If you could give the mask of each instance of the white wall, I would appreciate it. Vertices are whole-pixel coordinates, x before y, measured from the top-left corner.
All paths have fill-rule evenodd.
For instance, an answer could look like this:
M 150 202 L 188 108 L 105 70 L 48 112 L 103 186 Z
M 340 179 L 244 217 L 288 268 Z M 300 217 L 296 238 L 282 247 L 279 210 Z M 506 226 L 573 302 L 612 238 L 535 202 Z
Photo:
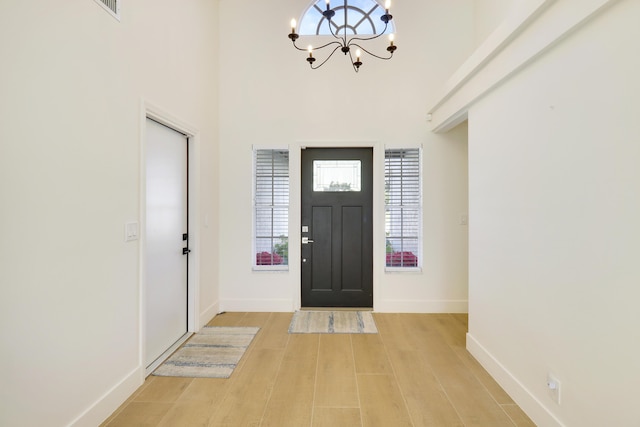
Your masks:
M 640 376 L 639 288 L 638 255 L 640 204 L 638 193 L 640 153 L 640 82 L 640 57 L 638 51 L 640 3 L 634 0 L 621 0 L 578 29 L 523 70 L 476 103 L 469 111 L 469 202 L 470 206 L 469 271 L 470 326 L 468 347 L 540 426 L 638 426 L 640 418 L 636 397 Z M 551 401 L 545 381 L 549 371 L 561 380 L 561 405 Z
M 140 363 L 139 244 L 124 242 L 124 223 L 139 220 L 141 102 L 143 98 L 199 130 L 199 217 L 208 219 L 209 229 L 201 223 L 199 240 L 202 259 L 200 298 L 201 313 L 215 305 L 217 296 L 217 30 L 217 3 L 204 0 L 181 2 L 139 0 L 122 2 L 122 22 L 117 22 L 92 0 L 71 0 L 62 2 L 6 0 L 0 4 L 0 186 L 2 202 L 0 225 L 0 335 L 3 341 L 0 356 L 0 425 L 96 425 L 141 383 L 143 368 Z
M 305 60 L 307 54 L 295 50 L 287 37 L 290 18 L 300 18 L 306 3 L 298 1 L 258 2 L 221 0 L 220 97 L 221 212 L 220 216 L 221 308 L 225 310 L 294 310 L 300 303 L 299 241 L 300 237 L 299 172 L 300 147 L 304 145 L 343 146 L 366 144 L 373 145 L 377 173 L 375 179 L 380 188 L 384 145 L 424 146 L 424 269 L 422 273 L 384 274 L 384 234 L 382 197 L 378 194 L 374 201 L 374 308 L 379 311 L 467 311 L 467 228 L 459 225 L 459 215 L 467 211 L 466 152 L 466 130 L 461 128 L 445 136 L 429 133 L 425 109 L 437 89 L 473 48 L 473 10 L 470 0 L 405 2 L 393 3 L 391 12 L 396 20 L 398 50 L 391 62 L 365 58 L 360 73 L 354 73 L 347 59 L 340 52 L 319 70 L 311 71 Z M 252 272 L 252 158 L 252 144 L 291 148 L 291 187 L 290 270 L 286 273 Z
M 476 44 L 481 44 L 503 21 L 508 14 L 515 3 L 525 1 L 523 0 L 476 0 L 474 4 L 474 33 Z

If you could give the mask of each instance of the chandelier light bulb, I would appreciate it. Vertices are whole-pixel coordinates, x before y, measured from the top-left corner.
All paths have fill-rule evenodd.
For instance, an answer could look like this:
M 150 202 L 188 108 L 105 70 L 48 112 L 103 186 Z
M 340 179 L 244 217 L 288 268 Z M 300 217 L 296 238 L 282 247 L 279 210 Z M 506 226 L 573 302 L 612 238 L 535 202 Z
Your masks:
M 308 46 L 309 58 L 308 56 L 307 61 L 313 68 L 313 64 L 316 60 L 313 56 L 313 49 L 312 45 L 310 45 Z
M 356 55 L 357 61 L 360 61 L 361 52 L 358 48 L 358 50 L 356 50 Z
M 389 11 L 391 2 L 390 0 L 386 0 L 385 4 L 385 8 L 388 12 Z
M 393 46 L 394 40 L 395 38 L 393 33 L 389 34 L 389 37 L 390 45 Z
M 295 19 L 292 19 L 291 22 L 292 33 L 295 33 L 296 25 L 297 24 Z

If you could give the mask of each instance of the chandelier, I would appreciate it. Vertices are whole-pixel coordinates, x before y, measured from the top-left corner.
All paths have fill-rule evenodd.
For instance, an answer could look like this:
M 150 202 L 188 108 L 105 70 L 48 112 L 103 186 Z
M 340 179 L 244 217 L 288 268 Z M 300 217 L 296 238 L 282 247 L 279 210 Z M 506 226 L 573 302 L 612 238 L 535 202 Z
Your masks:
M 355 34 L 348 36 L 346 29 L 350 27 L 347 22 L 347 7 L 346 0 L 343 13 L 345 22 L 343 28 L 332 20 L 336 14 L 336 9 L 331 9 L 330 0 L 325 0 L 326 6 L 326 10 L 322 11 L 322 15 L 327 21 L 329 32 L 336 40 L 317 47 L 310 45 L 306 49 L 298 46 L 296 42 L 300 36 L 296 31 L 297 25 L 295 18 L 291 20 L 291 32 L 288 36 L 294 46 L 297 50 L 309 52 L 306 60 L 312 69 L 320 68 L 323 65 L 332 57 L 335 52 L 339 50 L 346 56 L 348 55 L 355 72 L 358 72 L 363 63 L 362 60 L 362 52 L 379 59 L 386 60 L 391 59 L 394 53 L 397 48 L 394 44 L 394 33 L 389 34 L 389 44 L 386 49 L 388 56 L 380 56 L 363 47 L 360 43 L 369 41 L 381 37 L 387 30 L 389 23 L 394 17 L 389 13 L 390 5 L 390 0 L 386 0 L 385 7 L 385 13 L 380 16 L 380 20 L 384 23 L 384 28 L 378 33 L 374 30 L 374 35 L 366 37 L 362 37 Z M 315 51 L 333 47 L 333 50 L 319 64 L 315 64 L 317 58 L 313 56 Z M 355 55 L 355 62 L 352 52 L 352 48 L 356 48 Z M 334 32 L 334 25 L 337 29 Z

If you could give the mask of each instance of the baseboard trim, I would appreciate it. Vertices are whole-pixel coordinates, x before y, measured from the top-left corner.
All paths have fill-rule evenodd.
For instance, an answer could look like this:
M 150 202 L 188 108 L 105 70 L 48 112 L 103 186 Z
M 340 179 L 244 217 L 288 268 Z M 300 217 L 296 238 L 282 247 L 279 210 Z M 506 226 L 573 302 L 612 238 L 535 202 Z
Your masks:
M 290 299 L 224 299 L 220 301 L 220 307 L 221 311 L 242 312 L 293 312 L 293 301 Z
M 73 427 L 91 427 L 99 425 L 103 422 L 143 384 L 144 380 L 144 369 L 138 366 L 113 387 L 109 390 L 79 416 L 69 424 Z
M 219 301 L 217 301 L 200 313 L 199 320 L 198 331 L 191 331 L 194 332 L 198 332 L 201 328 L 209 323 L 220 311 L 220 305 Z
M 468 313 L 468 300 L 378 300 L 374 302 L 374 311 L 378 312 L 397 313 Z M 293 301 L 289 299 L 224 299 L 220 301 L 220 311 L 247 312 L 291 312 L 295 311 Z
M 468 300 L 377 300 L 374 304 L 374 311 L 378 312 L 395 313 L 468 313 Z
M 565 427 L 565 425 L 535 396 L 509 371 L 471 335 L 467 332 L 466 341 L 466 348 L 487 371 L 531 419 L 536 425 L 554 427 Z
M 179 348 L 195 333 L 192 332 L 186 332 L 183 336 L 174 343 L 154 361 L 150 365 L 145 368 L 145 378 L 147 377 L 157 368 L 163 363 Z

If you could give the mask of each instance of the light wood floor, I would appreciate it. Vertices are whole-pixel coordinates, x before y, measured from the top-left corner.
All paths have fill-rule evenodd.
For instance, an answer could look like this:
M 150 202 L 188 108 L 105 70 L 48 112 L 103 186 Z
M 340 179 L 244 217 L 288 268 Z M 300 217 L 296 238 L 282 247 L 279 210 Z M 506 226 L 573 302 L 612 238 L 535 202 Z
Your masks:
M 535 425 L 465 349 L 466 314 L 373 314 L 380 334 L 287 334 L 292 313 L 225 313 L 214 318 L 210 326 L 257 326 L 261 329 L 242 359 L 230 379 L 206 379 L 151 377 L 102 425 L 107 427 L 126 426 L 277 426 L 351 427 L 364 426 L 398 427 L 403 426 L 470 426 L 493 427 Z

